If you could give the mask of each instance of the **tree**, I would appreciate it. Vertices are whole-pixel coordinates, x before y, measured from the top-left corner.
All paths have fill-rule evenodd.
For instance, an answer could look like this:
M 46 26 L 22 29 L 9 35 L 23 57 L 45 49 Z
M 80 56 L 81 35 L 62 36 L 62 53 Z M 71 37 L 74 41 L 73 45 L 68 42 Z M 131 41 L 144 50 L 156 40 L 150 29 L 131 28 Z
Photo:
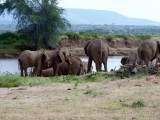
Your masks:
M 16 29 L 28 40 L 38 47 L 44 47 L 54 44 L 58 42 L 58 37 L 60 30 L 62 30 L 66 28 L 66 27 L 70 25 L 68 21 L 63 17 L 64 11 L 65 10 L 59 7 L 58 8 L 58 4 L 57 0 L 4 0 L 4 2 L 2 3 L 0 3 L 0 15 L 5 14 L 5 10 L 7 10 L 8 13 L 12 13 L 13 14 L 13 18 L 17 21 L 17 25 Z

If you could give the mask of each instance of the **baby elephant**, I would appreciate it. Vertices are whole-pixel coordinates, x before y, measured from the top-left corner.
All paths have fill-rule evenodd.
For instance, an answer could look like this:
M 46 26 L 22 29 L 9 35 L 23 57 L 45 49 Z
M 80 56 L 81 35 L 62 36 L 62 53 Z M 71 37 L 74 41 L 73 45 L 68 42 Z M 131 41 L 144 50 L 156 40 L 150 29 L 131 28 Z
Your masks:
M 59 73 L 58 71 L 59 75 L 68 75 L 66 74 L 75 75 L 80 75 L 84 74 L 83 65 L 82 60 L 77 56 L 69 56 L 66 61 L 66 62 L 61 63 L 59 67 Z

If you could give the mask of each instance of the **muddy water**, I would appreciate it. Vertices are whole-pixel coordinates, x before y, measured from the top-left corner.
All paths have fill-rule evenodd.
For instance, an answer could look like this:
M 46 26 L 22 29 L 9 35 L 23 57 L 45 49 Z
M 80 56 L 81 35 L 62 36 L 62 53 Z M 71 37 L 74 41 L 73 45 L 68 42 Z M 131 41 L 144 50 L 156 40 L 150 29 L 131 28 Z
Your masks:
M 17 59 L 0 59 L 0 74 L 7 73 L 5 72 L 14 73 L 18 73 L 20 72 Z M 108 66 L 107 64 L 108 68 L 108 72 L 109 71 L 112 69 L 117 69 L 115 70 L 119 69 L 120 65 L 121 65 L 120 61 L 122 57 L 123 56 L 109 56 L 108 61 Z M 88 61 L 88 58 L 86 57 L 81 57 L 82 61 Z M 93 71 L 96 71 L 94 62 L 92 63 L 93 69 Z M 31 69 L 28 69 L 28 73 L 30 70 Z

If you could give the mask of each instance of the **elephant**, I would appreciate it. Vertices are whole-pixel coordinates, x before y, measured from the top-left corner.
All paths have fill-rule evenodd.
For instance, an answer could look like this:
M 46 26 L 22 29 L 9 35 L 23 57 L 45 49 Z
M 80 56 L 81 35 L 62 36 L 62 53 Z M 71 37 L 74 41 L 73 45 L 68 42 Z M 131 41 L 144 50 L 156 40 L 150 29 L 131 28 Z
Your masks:
M 84 74 L 83 63 L 81 59 L 77 56 L 72 55 L 74 56 L 69 56 L 66 60 L 66 62 L 61 63 L 60 66 L 59 71 L 59 75 L 68 75 L 66 74 L 73 75 L 80 75 Z
M 135 51 L 133 51 L 128 54 L 128 56 L 126 56 L 122 57 L 121 62 L 122 65 L 128 64 L 132 64 L 133 66 L 137 65 L 138 57 L 137 50 Z
M 79 57 L 75 56 L 68 56 L 66 60 L 66 61 L 63 62 L 59 64 L 58 74 L 59 76 L 62 75 L 69 75 L 67 74 L 72 75 L 81 75 L 85 73 L 84 69 L 83 68 L 83 63 Z M 50 69 L 42 70 L 41 76 L 48 77 L 53 75 L 53 69 L 49 68 Z
M 45 52 L 40 50 L 36 51 L 24 50 L 26 51 L 24 51 L 19 55 L 18 62 L 20 67 L 21 73 L 20 72 L 21 76 L 24 76 L 23 72 L 24 74 L 25 72 L 25 76 L 29 75 L 27 73 L 27 69 L 30 67 L 35 67 L 35 70 L 33 75 L 34 75 L 38 76 L 36 75 L 40 74 L 42 66 L 44 66 L 48 67 L 50 63 L 49 57 L 48 56 Z
M 42 69 L 41 76 L 45 77 L 49 77 L 53 76 L 53 68 L 49 68 L 47 69 L 43 70 Z
M 85 75 L 87 73 L 88 63 L 88 62 L 83 61 L 83 71 Z M 93 66 L 91 66 L 91 73 L 93 69 Z
M 151 63 L 154 59 L 158 59 L 158 58 L 160 51 L 160 41 L 152 40 L 148 40 L 143 42 L 139 45 L 138 50 L 138 57 L 139 59 L 138 63 L 141 64 L 144 62 L 148 67 L 149 69 L 151 64 Z
M 66 51 L 56 50 L 46 50 L 45 52 L 47 56 L 48 54 L 48 56 L 50 60 L 50 65 L 46 67 L 47 66 L 42 66 L 42 70 L 50 68 L 53 68 L 53 76 L 58 75 L 59 65 L 64 62 L 65 62 L 69 55 L 70 54 Z
M 88 66 L 87 73 L 90 72 L 91 72 L 92 60 L 95 62 L 96 66 L 96 70 L 99 72 L 103 71 L 102 70 L 102 62 L 104 66 L 104 71 L 107 72 L 107 64 L 109 52 L 109 47 L 107 43 L 101 40 L 94 40 L 92 41 L 87 42 L 87 43 L 84 47 L 85 54 L 89 57 L 88 60 Z

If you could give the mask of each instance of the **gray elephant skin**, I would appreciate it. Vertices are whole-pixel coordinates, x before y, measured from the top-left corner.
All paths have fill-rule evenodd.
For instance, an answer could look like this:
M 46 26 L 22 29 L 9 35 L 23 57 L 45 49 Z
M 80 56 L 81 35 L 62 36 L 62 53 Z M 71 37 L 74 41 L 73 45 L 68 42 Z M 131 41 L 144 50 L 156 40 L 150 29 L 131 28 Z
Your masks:
M 48 67 L 44 66 L 42 67 L 43 71 L 44 69 L 53 68 L 52 72 L 53 70 L 53 76 L 58 75 L 59 65 L 64 62 L 66 61 L 66 59 L 69 55 L 67 52 L 59 50 L 48 50 L 46 51 L 45 52 L 48 57 L 49 57 L 50 61 L 50 65 Z
M 49 64 L 49 60 L 50 62 L 49 57 L 44 53 L 46 52 L 40 51 L 41 50 L 35 51 L 26 50 L 22 52 L 19 56 L 18 60 L 20 67 L 21 72 L 21 76 L 24 76 L 23 72 L 24 74 L 25 72 L 25 76 L 29 75 L 27 73 L 27 69 L 30 67 L 35 67 L 34 75 L 38 76 L 36 75 L 40 74 L 41 70 L 42 65 L 43 66 L 47 66 L 48 68 Z
M 158 41 L 152 40 L 148 40 L 143 42 L 139 45 L 138 49 L 138 53 L 139 63 L 142 64 L 144 62 L 149 68 L 149 65 L 150 67 L 149 62 L 151 62 L 155 59 L 157 58 L 158 60 L 158 56 L 160 52 L 160 42 Z
M 68 57 L 67 57 L 66 61 L 63 62 L 59 64 L 58 74 L 59 76 L 62 75 L 69 75 L 67 74 L 72 75 L 81 75 L 85 73 L 84 70 L 83 63 L 79 57 L 77 56 L 70 56 Z M 50 69 L 42 70 L 41 76 L 48 77 L 53 75 L 53 69 L 49 68 Z
M 133 51 L 128 54 L 128 56 L 126 56 L 122 57 L 121 62 L 122 65 L 131 64 L 134 66 L 136 65 L 138 60 L 138 57 L 137 48 L 136 51 Z
M 87 72 L 91 72 L 92 61 L 94 61 L 96 65 L 96 70 L 99 72 L 103 71 L 102 70 L 102 62 L 104 66 L 104 71 L 107 72 L 107 64 L 109 52 L 109 48 L 108 44 L 104 41 L 100 40 L 92 40 L 94 41 L 89 41 L 84 47 L 85 54 L 89 57 L 88 60 L 88 67 Z

